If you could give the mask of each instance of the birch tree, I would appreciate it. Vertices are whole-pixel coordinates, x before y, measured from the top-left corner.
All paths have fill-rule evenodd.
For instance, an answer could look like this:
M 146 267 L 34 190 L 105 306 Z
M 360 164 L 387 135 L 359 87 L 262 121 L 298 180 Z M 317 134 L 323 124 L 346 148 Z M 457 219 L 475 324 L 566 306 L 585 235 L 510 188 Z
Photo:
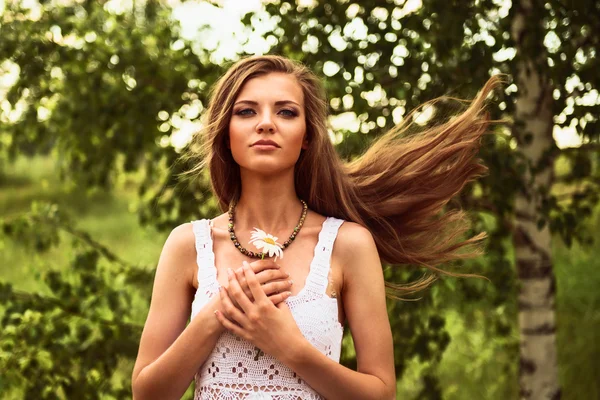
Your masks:
M 552 135 L 554 122 L 553 107 L 553 86 L 548 72 L 547 51 L 536 38 L 543 37 L 542 25 L 536 17 L 544 13 L 543 3 L 529 0 L 517 0 L 513 3 L 511 35 L 515 43 L 516 53 L 514 75 L 518 91 L 515 105 L 513 134 L 518 143 L 524 169 L 522 183 L 516 196 L 515 209 L 515 223 L 513 235 L 517 270 L 520 284 L 518 301 L 519 313 L 520 353 L 521 357 L 519 378 L 520 382 L 520 398 L 525 399 L 559 399 L 561 393 L 559 384 L 556 345 L 555 291 L 556 287 L 551 251 L 551 233 L 549 224 L 538 225 L 539 213 L 553 183 L 553 164 L 545 159 L 555 145 Z

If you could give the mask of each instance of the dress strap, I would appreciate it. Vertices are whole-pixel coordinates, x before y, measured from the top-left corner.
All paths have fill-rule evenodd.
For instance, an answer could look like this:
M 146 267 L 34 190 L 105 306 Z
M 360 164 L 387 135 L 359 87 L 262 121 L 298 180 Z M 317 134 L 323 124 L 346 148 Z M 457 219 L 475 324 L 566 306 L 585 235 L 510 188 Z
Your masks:
M 324 222 L 320 233 L 319 234 L 318 241 L 314 251 L 314 257 L 311 265 L 311 269 L 307 278 L 306 286 L 312 291 L 320 295 L 326 292 L 329 281 L 330 261 L 334 243 L 337 236 L 338 231 L 344 220 L 328 217 Z
M 191 221 L 195 238 L 195 246 L 197 254 L 197 263 L 198 269 L 197 276 L 199 288 L 198 289 L 202 288 L 204 293 L 212 292 L 213 286 L 218 283 L 216 274 L 215 261 L 211 231 L 210 220 L 202 219 L 202 220 Z

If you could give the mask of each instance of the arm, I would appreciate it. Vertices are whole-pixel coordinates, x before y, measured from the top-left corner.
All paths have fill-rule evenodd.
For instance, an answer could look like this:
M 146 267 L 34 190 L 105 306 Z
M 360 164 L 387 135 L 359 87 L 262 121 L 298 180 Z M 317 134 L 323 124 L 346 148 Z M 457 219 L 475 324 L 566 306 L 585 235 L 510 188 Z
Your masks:
M 190 224 L 184 224 L 174 229 L 166 241 L 158 264 L 149 312 L 141 338 L 139 350 L 132 377 L 133 398 L 137 400 L 156 399 L 179 399 L 185 392 L 197 371 L 213 349 L 223 329 L 213 316 L 213 311 L 220 306 L 219 297 L 215 296 L 199 312 L 186 328 L 193 296 L 192 280 L 196 270 L 196 252 L 194 246 L 195 242 Z
M 251 271 L 245 269 L 246 279 L 256 301 L 252 302 L 242 293 L 234 277 L 230 277 L 229 289 L 221 291 L 222 306 L 226 315 L 240 325 L 232 324 L 220 311 L 216 317 L 228 329 L 277 358 L 297 373 L 320 394 L 329 399 L 366 399 L 387 400 L 394 399 L 396 385 L 394 368 L 392 335 L 386 310 L 383 274 L 376 247 L 370 232 L 356 224 L 346 223 L 341 227 L 334 249 L 334 255 L 343 266 L 343 303 L 355 344 L 359 371 L 351 370 L 323 355 L 303 337 L 284 302 L 275 307 L 266 301 Z M 232 307 L 228 293 L 243 307 L 243 313 Z
M 396 382 L 394 369 L 393 342 L 386 306 L 383 274 L 375 243 L 369 231 L 359 225 L 346 222 L 341 226 L 334 250 L 334 256 L 341 259 L 343 267 L 343 282 L 342 299 L 355 346 L 357 358 L 357 371 L 351 370 L 339 364 L 322 354 L 307 341 L 300 345 L 282 361 L 297 373 L 318 392 L 329 399 L 395 399 Z
M 198 313 L 186 328 L 194 293 L 193 278 L 197 272 L 195 242 L 191 224 L 184 224 L 174 229 L 165 244 L 158 264 L 149 312 L 140 342 L 140 346 L 132 378 L 133 395 L 135 400 L 158 399 L 180 399 L 187 389 L 195 374 L 210 354 L 224 329 L 214 316 L 214 311 L 221 309 L 220 296 L 215 296 Z M 285 299 L 285 295 L 278 293 L 289 289 L 290 284 L 285 273 L 272 261 L 265 260 L 252 263 L 252 270 L 257 273 L 258 280 L 266 291 L 272 304 L 277 304 Z M 243 285 L 243 290 L 248 292 L 247 286 Z

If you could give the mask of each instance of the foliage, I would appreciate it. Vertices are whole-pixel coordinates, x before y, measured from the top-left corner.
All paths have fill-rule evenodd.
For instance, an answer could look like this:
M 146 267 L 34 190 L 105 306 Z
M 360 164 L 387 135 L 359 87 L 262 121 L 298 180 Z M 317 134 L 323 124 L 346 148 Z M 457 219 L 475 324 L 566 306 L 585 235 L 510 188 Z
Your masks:
M 206 83 L 193 78 L 214 79 L 215 67 L 202 63 L 191 50 L 188 43 L 179 37 L 179 28 L 170 17 L 170 9 L 158 1 L 147 1 L 143 8 L 121 12 L 110 12 L 105 1 L 66 2 L 63 6 L 42 2 L 38 18 L 32 17 L 33 11 L 24 8 L 19 1 L 10 2 L 1 19 L 0 32 L 0 60 L 9 60 L 18 66 L 20 76 L 5 96 L 13 108 L 19 101 L 27 108 L 16 122 L 5 117 L 0 121 L 3 138 L 9 138 L 0 142 L 8 156 L 56 151 L 62 160 L 63 173 L 81 185 L 110 187 L 111 172 L 122 165 L 126 171 L 133 171 L 143 163 L 150 172 L 162 156 L 164 146 L 158 146 L 162 137 L 172 133 L 173 125 L 165 121 L 173 114 L 177 114 L 182 106 L 200 100 L 189 89 Z
M 22 390 L 25 398 L 96 398 L 103 395 L 121 398 L 130 394 L 130 384 L 122 379 L 105 379 L 112 377 L 120 360 L 134 358 L 137 351 L 137 339 L 141 333 L 141 326 L 136 324 L 131 301 L 138 294 L 130 289 L 137 288 L 148 292 L 152 274 L 122 261 L 83 232 L 73 228 L 72 223 L 61 216 L 53 206 L 41 206 L 34 203 L 31 212 L 11 220 L 5 220 L 2 225 L 4 234 L 19 241 L 23 238 L 36 238 L 28 243 L 20 243 L 38 252 L 47 252 L 51 247 L 59 244 L 60 231 L 67 231 L 72 237 L 75 254 L 68 267 L 54 266 L 43 274 L 43 280 L 51 292 L 50 296 L 20 291 L 5 283 L 0 284 L 0 297 L 4 310 L 2 318 L 3 334 L 0 343 L 0 368 L 7 373 L 3 383 L 5 390 L 15 386 Z

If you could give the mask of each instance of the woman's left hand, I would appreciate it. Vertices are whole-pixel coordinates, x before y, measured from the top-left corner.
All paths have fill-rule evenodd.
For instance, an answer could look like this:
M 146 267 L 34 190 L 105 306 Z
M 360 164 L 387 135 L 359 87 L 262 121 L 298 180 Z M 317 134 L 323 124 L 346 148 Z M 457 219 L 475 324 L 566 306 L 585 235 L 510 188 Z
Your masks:
M 254 302 L 249 299 L 242 289 L 235 275 L 232 270 L 228 270 L 229 285 L 227 289 L 223 288 L 220 291 L 223 312 L 215 311 L 216 316 L 221 324 L 231 332 L 250 342 L 264 352 L 278 359 L 296 345 L 305 340 L 293 317 L 289 308 L 286 303 L 282 301 L 276 307 L 266 295 L 252 270 L 247 263 L 244 263 L 243 272 L 248 286 L 254 298 Z M 241 307 L 234 306 L 232 299 Z M 292 294 L 288 291 L 286 298 Z

